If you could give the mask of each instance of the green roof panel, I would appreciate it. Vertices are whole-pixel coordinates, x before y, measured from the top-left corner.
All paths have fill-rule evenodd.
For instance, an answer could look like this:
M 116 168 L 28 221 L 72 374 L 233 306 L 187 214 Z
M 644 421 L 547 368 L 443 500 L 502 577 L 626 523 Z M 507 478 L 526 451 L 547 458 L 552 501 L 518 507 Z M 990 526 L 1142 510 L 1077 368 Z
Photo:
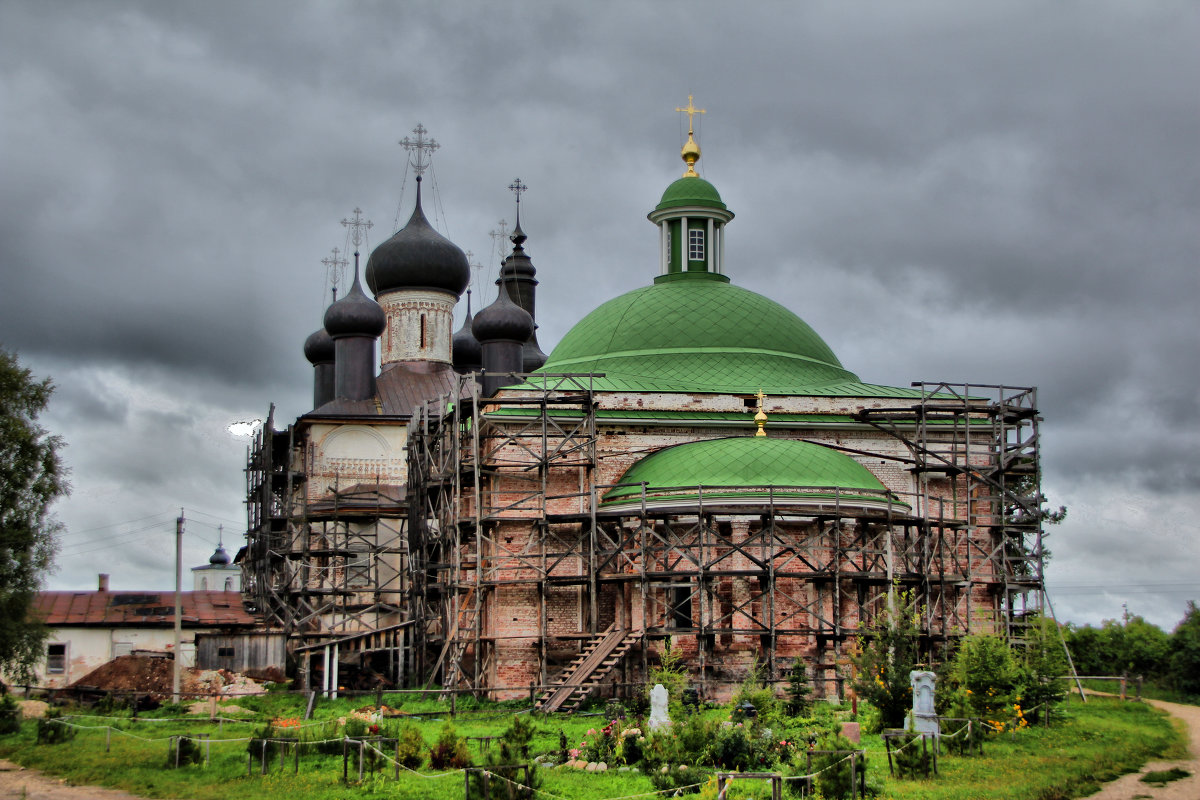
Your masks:
M 725 276 L 708 273 L 679 273 L 657 277 L 653 286 L 641 288 L 606 302 L 585 317 L 568 332 L 539 371 L 549 373 L 604 373 L 607 377 L 596 382 L 595 389 L 733 393 L 812 394 L 815 387 L 860 384 L 857 377 L 843 367 L 826 342 L 799 317 L 775 301 L 729 283 Z
M 828 448 L 802 441 L 767 437 L 745 436 L 686 443 L 666 448 L 644 458 L 628 469 L 618 485 L 604 494 L 602 507 L 640 499 L 644 482 L 648 496 L 653 495 L 656 501 L 696 498 L 698 487 L 703 486 L 705 497 L 761 496 L 765 488 L 778 489 L 772 492 L 778 498 L 824 499 L 836 496 L 851 498 L 868 498 L 875 504 L 886 503 L 889 496 L 885 487 L 867 468 L 848 456 Z
M 723 209 L 727 208 L 714 185 L 702 178 L 696 177 L 681 177 L 668 186 L 655 210 L 684 207 L 704 207 Z

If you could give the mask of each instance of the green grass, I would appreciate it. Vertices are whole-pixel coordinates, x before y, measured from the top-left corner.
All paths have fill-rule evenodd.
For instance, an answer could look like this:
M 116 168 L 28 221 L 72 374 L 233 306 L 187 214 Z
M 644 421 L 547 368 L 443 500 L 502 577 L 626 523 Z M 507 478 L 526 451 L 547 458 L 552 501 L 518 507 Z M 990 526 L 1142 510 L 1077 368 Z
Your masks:
M 1186 757 L 1185 741 L 1166 715 L 1145 704 L 1093 697 L 1085 705 L 1074 699 L 1050 729 L 1032 728 L 1012 736 L 1003 733 L 985 743 L 985 757 L 941 758 L 941 777 L 931 781 L 889 781 L 886 796 L 900 800 L 948 800 L 962 798 L 1011 798 L 1015 800 L 1064 800 L 1093 793 L 1101 784 L 1138 768 L 1153 757 Z
M 1188 777 L 1192 774 L 1181 768 L 1176 767 L 1167 770 L 1151 771 L 1141 776 L 1140 781 L 1144 783 L 1155 785 L 1160 787 L 1172 781 Z
M 1188 705 L 1200 705 L 1200 696 L 1187 694 L 1171 688 L 1147 681 L 1143 685 L 1141 689 L 1141 697 Z M 1119 680 L 1112 679 L 1108 680 L 1086 680 L 1080 681 L 1086 689 L 1115 694 L 1119 694 L 1120 690 Z M 1131 698 L 1137 696 L 1138 690 L 1135 679 L 1128 679 L 1127 684 L 1127 696 Z
M 1083 796 L 1102 782 L 1134 770 L 1153 757 L 1180 757 L 1185 751 L 1182 738 L 1164 715 L 1145 705 L 1094 697 L 1089 703 L 1071 702 L 1050 729 L 1035 728 L 987 740 L 984 757 L 942 756 L 940 777 L 927 780 L 898 780 L 887 778 L 887 758 L 877 737 L 864 737 L 863 746 L 868 749 L 870 784 L 883 787 L 882 797 L 917 800 L 983 798 L 1025 798 L 1043 800 Z M 399 783 L 391 779 L 391 768 L 355 787 L 341 784 L 340 756 L 302 756 L 299 776 L 275 769 L 269 776 L 247 775 L 246 743 L 213 744 L 211 765 L 174 770 L 166 769 L 167 742 L 145 742 L 112 734 L 112 753 L 105 753 L 104 731 L 81 731 L 73 741 L 57 745 L 35 745 L 35 725 L 26 722 L 20 733 L 0 738 L 0 756 L 79 784 L 106 785 L 149 797 L 182 797 L 205 800 L 235 796 L 242 800 L 273 800 L 389 797 L 417 800 L 458 800 L 464 795 L 462 774 L 435 777 L 426 769 L 422 778 L 408 773 Z M 222 731 L 202 717 L 195 721 L 161 723 L 122 721 L 119 726 L 143 736 L 165 737 L 173 733 L 211 732 L 214 738 L 248 736 L 272 716 L 297 717 L 303 713 L 298 698 L 282 695 L 237 699 L 237 705 L 257 710 L 253 723 L 226 723 Z M 653 791 L 649 780 L 641 774 L 616 772 L 594 774 L 568 769 L 542 770 L 544 792 L 562 798 L 597 800 Z M 454 723 L 461 736 L 497 735 L 508 724 L 513 708 L 463 702 Z M 573 745 L 585 738 L 587 729 L 604 724 L 598 716 L 538 719 L 533 752 L 556 751 L 560 727 Z M 318 704 L 316 718 L 330 721 L 372 701 L 368 697 Z M 734 784 L 730 799 L 767 796 L 767 785 L 742 780 Z M 448 712 L 448 704 L 433 699 L 404 704 L 405 712 Z M 427 743 L 435 741 L 443 719 L 422 717 L 416 721 Z M 477 763 L 483 761 L 479 743 L 471 742 L 471 754 Z

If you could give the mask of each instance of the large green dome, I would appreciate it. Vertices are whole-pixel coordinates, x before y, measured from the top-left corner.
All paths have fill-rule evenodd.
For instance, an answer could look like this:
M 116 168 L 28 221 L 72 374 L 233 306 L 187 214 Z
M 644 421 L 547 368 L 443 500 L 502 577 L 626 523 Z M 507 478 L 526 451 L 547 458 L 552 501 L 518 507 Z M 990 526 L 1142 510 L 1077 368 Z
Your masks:
M 539 372 L 554 373 L 605 373 L 593 385 L 599 390 L 633 390 L 753 394 L 761 389 L 768 394 L 801 394 L 819 387 L 859 382 L 854 374 L 844 369 L 830 348 L 803 320 L 781 305 L 761 295 L 733 285 L 723 275 L 696 272 L 660 275 L 653 285 L 624 294 L 601 305 L 574 326 L 560 342 Z
M 668 186 L 655 210 L 693 206 L 716 208 L 723 210 L 727 208 L 714 185 L 702 178 L 691 176 L 687 176 L 678 179 Z
M 643 483 L 648 507 L 695 504 L 701 499 L 725 504 L 742 500 L 761 504 L 765 494 L 783 505 L 837 503 L 859 507 L 878 507 L 898 504 L 878 479 L 865 467 L 846 455 L 822 446 L 797 440 L 747 436 L 686 443 L 662 449 L 640 460 L 627 470 L 619 484 L 604 495 L 601 509 L 642 503 Z

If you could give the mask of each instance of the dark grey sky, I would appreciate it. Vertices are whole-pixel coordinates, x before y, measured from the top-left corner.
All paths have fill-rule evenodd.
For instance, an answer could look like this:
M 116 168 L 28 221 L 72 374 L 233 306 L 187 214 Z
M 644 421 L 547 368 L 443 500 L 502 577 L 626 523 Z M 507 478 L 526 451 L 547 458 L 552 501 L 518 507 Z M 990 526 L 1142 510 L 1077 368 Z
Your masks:
M 1040 386 L 1047 494 L 1070 507 L 1069 521 L 1052 530 L 1050 584 L 1060 617 L 1090 623 L 1128 609 L 1169 627 L 1200 594 L 1200 434 L 1197 305 L 1200 294 L 1200 94 L 1200 11 L 1193 2 L 1127 3 L 585 3 L 7 2 L 0 7 L 0 341 L 60 386 L 46 423 L 66 438 L 75 493 L 57 508 L 68 529 L 54 587 L 91 587 L 96 572 L 112 572 L 114 589 L 170 586 L 173 518 L 183 506 L 189 519 L 185 562 L 203 564 L 224 524 L 229 546 L 241 541 L 244 439 L 226 432 L 232 422 L 264 417 L 272 401 L 283 423 L 307 409 L 312 387 L 300 345 L 318 324 L 327 293 L 322 259 L 347 243 L 339 221 L 361 206 L 376 244 L 408 216 L 414 188 L 397 141 L 421 121 L 440 143 L 432 180 L 438 228 L 479 259 L 485 303 L 498 262 L 488 232 L 513 215 L 508 183 L 518 174 L 528 185 L 522 219 L 539 273 L 539 337 L 548 350 L 581 315 L 604 299 L 647 283 L 656 270 L 657 235 L 644 216 L 680 170 L 681 106 L 692 92 L 700 108 L 701 170 L 738 215 L 728 228 L 727 267 L 735 282 L 778 299 L 814 325 L 848 367 L 872 383 L 942 380 Z

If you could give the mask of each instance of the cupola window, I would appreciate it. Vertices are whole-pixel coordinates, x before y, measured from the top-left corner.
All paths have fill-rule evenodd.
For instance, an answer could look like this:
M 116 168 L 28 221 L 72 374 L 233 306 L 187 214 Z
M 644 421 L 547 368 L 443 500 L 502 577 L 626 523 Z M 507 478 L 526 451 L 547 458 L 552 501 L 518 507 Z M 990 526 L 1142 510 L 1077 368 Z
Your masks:
M 703 230 L 694 229 L 688 231 L 688 261 L 703 261 L 705 258 L 704 246 L 705 234 Z

